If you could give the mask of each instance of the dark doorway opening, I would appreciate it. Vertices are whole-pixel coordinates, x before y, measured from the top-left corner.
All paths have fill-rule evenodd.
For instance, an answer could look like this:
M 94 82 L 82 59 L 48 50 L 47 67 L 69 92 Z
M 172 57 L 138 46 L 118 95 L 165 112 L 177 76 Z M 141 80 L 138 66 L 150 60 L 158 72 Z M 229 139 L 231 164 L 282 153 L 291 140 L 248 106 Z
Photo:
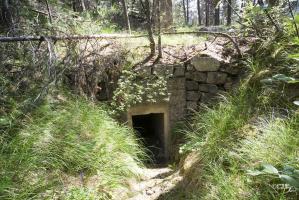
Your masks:
M 164 114 L 162 113 L 150 113 L 152 114 L 140 115 L 133 115 L 132 117 L 133 127 L 139 134 L 139 135 L 143 141 L 146 148 L 150 151 L 150 155 L 151 159 L 154 163 L 155 164 L 165 164 L 166 161 L 165 156 L 164 135 Z

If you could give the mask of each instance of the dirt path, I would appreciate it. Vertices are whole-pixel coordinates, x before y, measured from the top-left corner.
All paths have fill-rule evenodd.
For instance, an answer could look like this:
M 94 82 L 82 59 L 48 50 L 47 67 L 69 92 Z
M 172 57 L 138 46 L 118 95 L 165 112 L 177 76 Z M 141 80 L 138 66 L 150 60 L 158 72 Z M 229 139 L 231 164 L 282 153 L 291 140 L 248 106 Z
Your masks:
M 144 169 L 144 178 L 140 182 L 132 183 L 131 182 L 132 197 L 127 200 L 155 200 L 157 199 L 164 194 L 170 191 L 182 180 L 182 178 L 179 174 L 179 172 L 175 172 L 169 168 L 146 168 L 148 169 Z

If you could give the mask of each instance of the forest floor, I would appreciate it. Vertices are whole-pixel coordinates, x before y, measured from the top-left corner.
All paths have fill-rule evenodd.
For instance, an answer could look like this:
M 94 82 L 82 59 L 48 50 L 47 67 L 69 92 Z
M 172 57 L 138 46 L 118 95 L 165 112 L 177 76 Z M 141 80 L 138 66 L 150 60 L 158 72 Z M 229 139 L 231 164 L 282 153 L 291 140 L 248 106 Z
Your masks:
M 166 168 L 145 168 L 143 172 L 143 177 L 140 181 L 132 182 L 130 184 L 131 191 L 132 197 L 128 199 L 130 200 L 154 200 L 163 199 L 163 195 L 169 192 L 182 180 L 182 176 L 179 173 L 179 171 L 175 171 L 169 168 L 165 167 Z

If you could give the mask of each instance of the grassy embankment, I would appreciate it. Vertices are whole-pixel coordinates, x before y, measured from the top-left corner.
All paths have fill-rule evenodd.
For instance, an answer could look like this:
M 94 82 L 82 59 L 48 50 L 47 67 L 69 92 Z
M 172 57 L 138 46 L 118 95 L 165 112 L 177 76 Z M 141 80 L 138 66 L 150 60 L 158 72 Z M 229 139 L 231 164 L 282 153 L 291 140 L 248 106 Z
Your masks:
M 104 105 L 98 106 L 85 101 L 71 98 L 69 100 L 57 103 L 48 103 L 40 107 L 24 120 L 22 125 L 13 138 L 1 140 L 0 160 L 1 158 L 0 171 L 1 176 L 0 185 L 0 195 L 1 199 L 53 199 L 57 198 L 68 199 L 110 199 L 113 195 L 113 190 L 125 187 L 124 180 L 129 177 L 138 177 L 144 156 L 144 152 L 132 130 L 123 125 L 118 124 L 109 115 L 107 109 Z

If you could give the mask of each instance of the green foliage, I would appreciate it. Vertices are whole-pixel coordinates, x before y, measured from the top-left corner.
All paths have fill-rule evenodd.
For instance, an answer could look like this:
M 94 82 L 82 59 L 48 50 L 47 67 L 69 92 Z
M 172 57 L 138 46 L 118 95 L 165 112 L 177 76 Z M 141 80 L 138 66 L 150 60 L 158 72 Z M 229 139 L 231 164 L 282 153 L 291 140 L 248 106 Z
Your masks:
M 92 6 L 83 11 L 74 11 L 73 2 L 48 1 L 52 16 L 50 20 L 47 14 L 40 13 L 39 10 L 45 13 L 45 2 L 33 1 L 34 2 L 22 1 L 9 2 L 10 7 L 11 5 L 14 20 L 18 22 L 14 26 L 14 34 L 23 35 L 40 35 L 83 34 L 96 34 L 108 32 L 114 32 L 117 27 L 115 16 L 119 16 L 121 13 L 119 6 L 113 6 L 110 8 L 106 7 Z M 10 31 L 8 26 L 7 28 L 2 31 Z
M 262 164 L 259 170 L 248 170 L 248 174 L 252 176 L 257 176 L 262 177 L 260 176 L 265 176 L 269 177 L 269 176 L 273 179 L 280 179 L 282 183 L 285 183 L 292 187 L 293 187 L 297 190 L 299 190 L 299 170 L 296 170 L 295 168 L 288 166 L 284 166 L 282 170 L 279 171 L 278 169 L 273 166 L 269 164 Z
M 166 77 L 155 75 L 157 76 L 150 76 L 140 77 L 136 72 L 128 71 L 124 70 L 122 75 L 118 81 L 118 88 L 115 90 L 112 104 L 115 110 L 119 111 L 123 111 L 133 105 L 144 102 L 153 103 L 159 100 L 163 100 L 167 101 L 168 98 Z
M 264 9 L 258 6 L 249 5 L 245 14 L 245 23 L 248 27 L 242 30 L 248 34 L 255 34 L 259 39 L 254 45 L 250 56 L 254 61 L 255 65 L 259 71 L 264 70 L 268 70 L 267 78 L 266 76 L 260 81 L 267 87 L 273 87 L 276 91 L 278 87 L 282 90 L 287 84 L 298 84 L 299 74 L 298 68 L 299 64 L 298 56 L 299 50 L 298 42 L 299 40 L 293 23 L 298 23 L 296 20 L 299 16 L 295 16 L 295 22 L 286 14 L 284 9 L 277 7 L 268 8 Z
M 238 132 L 239 128 L 243 126 L 251 115 L 254 107 L 257 103 L 257 92 L 253 89 L 246 88 L 240 90 L 238 94 L 230 95 L 223 97 L 221 102 L 214 108 L 205 107 L 203 112 L 198 112 L 195 117 L 193 123 L 193 127 L 191 132 L 187 132 L 187 143 L 183 146 L 181 150 L 182 152 L 186 151 L 202 149 L 201 153 L 203 153 L 205 158 L 213 160 L 213 159 L 217 159 L 226 151 L 230 144 L 242 136 Z
M 8 142 L 1 142 L 1 148 L 0 157 L 2 161 L 0 165 L 0 171 L 2 178 L 0 181 L 0 193 L 1 199 L 44 199 L 62 195 L 62 186 L 66 184 L 63 177 L 79 177 L 79 174 L 83 174 L 85 183 L 91 177 L 98 177 L 98 180 L 94 187 L 94 192 L 99 191 L 101 194 L 101 188 L 106 190 L 108 195 L 115 188 L 120 186 L 125 178 L 137 175 L 137 173 L 143 157 L 143 151 L 133 133 L 129 128 L 118 124 L 108 115 L 105 106 L 97 106 L 82 100 L 71 99 L 67 102 L 46 104 L 35 111 L 25 124 L 25 128 Z M 50 100 L 56 102 L 57 99 Z M 74 183 L 69 183 L 68 187 Z
M 195 117 L 194 122 L 193 131 L 186 133 L 190 141 L 183 146 L 184 151 L 192 151 L 196 150 L 200 156 L 200 174 L 195 174 L 191 176 L 199 180 L 199 185 L 194 186 L 192 193 L 200 192 L 200 195 L 193 199 L 294 199 L 298 198 L 298 192 L 290 187 L 286 187 L 282 185 L 286 183 L 295 187 L 297 183 L 298 155 L 299 140 L 298 133 L 298 122 L 299 116 L 295 115 L 289 118 L 281 119 L 274 118 L 270 120 L 266 120 L 252 121 L 254 116 L 257 112 L 248 108 L 261 107 L 259 104 L 252 104 L 256 101 L 247 102 L 244 97 L 242 104 L 239 97 L 229 97 L 227 101 L 221 103 L 214 109 L 207 109 L 205 113 L 200 112 L 200 116 Z M 248 178 L 248 169 L 257 168 L 261 170 L 257 171 L 250 171 L 251 175 L 261 175 L 261 178 L 258 177 Z M 270 163 L 262 168 L 258 168 L 261 163 Z M 256 93 L 251 97 L 256 97 Z

